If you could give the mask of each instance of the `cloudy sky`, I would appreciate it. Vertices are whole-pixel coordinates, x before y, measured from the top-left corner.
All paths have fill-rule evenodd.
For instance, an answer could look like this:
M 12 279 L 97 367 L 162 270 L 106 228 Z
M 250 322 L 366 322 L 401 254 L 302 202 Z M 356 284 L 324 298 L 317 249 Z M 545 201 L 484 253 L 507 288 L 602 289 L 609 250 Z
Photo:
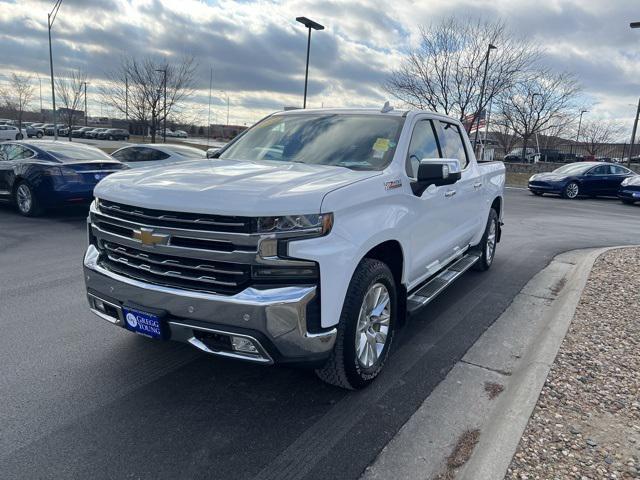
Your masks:
M 390 3 L 377 0 L 281 0 L 206 1 L 186 0 L 64 0 L 53 30 L 54 65 L 58 76 L 75 69 L 87 70 L 90 82 L 89 114 L 110 113 L 99 101 L 95 89 L 123 55 L 169 57 L 193 56 L 198 64 L 197 93 L 188 109 L 193 117 L 206 121 L 210 68 L 214 71 L 213 121 L 225 122 L 227 93 L 231 104 L 231 123 L 250 123 L 285 105 L 301 105 L 307 32 L 294 18 L 305 15 L 325 25 L 326 30 L 313 33 L 308 106 L 379 106 L 387 97 L 380 87 L 391 69 L 398 65 L 404 53 L 416 45 L 419 27 L 454 14 L 504 20 L 513 31 L 545 48 L 545 62 L 554 69 L 574 72 L 584 86 L 585 101 L 594 105 L 588 115 L 630 121 L 636 111 L 632 105 L 640 94 L 640 30 L 630 30 L 629 21 L 640 21 L 640 0 L 396 0 Z M 44 106 L 50 105 L 46 17 L 55 1 L 21 0 L 0 0 L 0 83 L 12 72 L 32 74 L 36 85 L 38 74 L 42 79 Z

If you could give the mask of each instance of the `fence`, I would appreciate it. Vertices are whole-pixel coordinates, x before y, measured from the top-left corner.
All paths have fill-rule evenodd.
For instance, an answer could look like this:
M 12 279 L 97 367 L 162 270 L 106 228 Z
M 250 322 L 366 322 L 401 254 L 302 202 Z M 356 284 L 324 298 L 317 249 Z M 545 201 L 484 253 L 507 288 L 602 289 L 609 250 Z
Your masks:
M 619 163 L 626 162 L 629 156 L 630 145 L 626 143 L 606 144 L 599 145 L 595 147 L 596 155 L 592 155 L 589 151 L 590 147 L 584 144 L 572 144 L 558 144 L 551 146 L 540 145 L 540 151 L 539 162 L 562 163 L 568 163 L 577 161 L 592 160 L 610 161 Z M 504 160 L 507 155 L 507 161 L 519 161 L 516 156 L 507 154 L 512 153 L 496 145 L 486 147 L 493 150 L 493 159 L 498 160 Z M 537 148 L 534 141 L 533 145 L 529 144 L 527 151 L 526 162 L 534 163 L 534 154 L 538 152 Z M 633 161 L 640 160 L 640 146 L 636 145 L 633 151 Z M 519 149 L 518 145 L 513 149 Z

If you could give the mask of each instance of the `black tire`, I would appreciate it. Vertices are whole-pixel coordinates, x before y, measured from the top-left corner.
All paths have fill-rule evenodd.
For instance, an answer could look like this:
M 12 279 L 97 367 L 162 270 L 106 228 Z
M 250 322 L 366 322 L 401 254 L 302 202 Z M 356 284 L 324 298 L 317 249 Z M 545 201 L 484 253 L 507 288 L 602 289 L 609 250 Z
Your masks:
M 630 199 L 625 199 L 623 198 L 621 199 L 622 203 L 623 203 L 627 205 L 633 205 L 635 201 Z
M 396 287 L 392 272 L 386 264 L 378 260 L 365 258 L 359 264 L 349 284 L 337 330 L 336 342 L 330 357 L 322 368 L 315 370 L 318 377 L 327 383 L 347 389 L 360 389 L 365 387 L 373 381 L 383 369 L 392 344 L 397 317 L 398 306 Z M 382 349 L 375 362 L 369 367 L 364 366 L 358 357 L 356 349 L 356 338 L 358 322 L 361 308 L 365 300 L 365 296 L 376 284 L 382 284 L 387 290 L 389 297 L 389 324 L 385 342 Z
M 20 133 L 19 132 L 16 136 L 16 140 L 21 140 L 23 139 L 23 135 Z
M 24 216 L 29 217 L 34 217 L 39 215 L 43 212 L 34 193 L 32 186 L 26 181 L 20 181 L 16 186 L 14 190 L 13 201 L 19 213 Z M 29 197 L 31 201 L 27 202 L 24 199 L 25 195 Z
M 110 135 L 109 134 L 108 140 L 113 141 L 114 139 L 114 137 Z
M 580 188 L 578 183 L 574 181 L 573 181 L 571 182 L 570 182 L 563 188 L 562 193 L 563 198 L 570 199 L 576 199 L 580 194 Z
M 37 132 L 36 135 L 37 138 L 40 139 L 43 137 L 43 133 L 41 132 Z
M 543 194 L 543 192 L 536 191 L 532 191 L 533 194 L 537 196 L 542 196 Z
M 479 244 L 471 250 L 479 254 L 480 258 L 473 266 L 472 268 L 477 271 L 485 271 L 489 269 L 493 263 L 495 256 L 500 227 L 499 222 L 499 217 L 496 211 L 491 207 L 484 233 Z

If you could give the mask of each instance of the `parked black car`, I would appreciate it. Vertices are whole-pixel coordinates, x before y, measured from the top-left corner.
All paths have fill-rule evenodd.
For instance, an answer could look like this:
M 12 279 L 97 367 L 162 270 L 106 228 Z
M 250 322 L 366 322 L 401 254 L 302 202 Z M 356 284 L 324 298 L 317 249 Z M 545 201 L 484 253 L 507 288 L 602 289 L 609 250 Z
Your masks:
M 97 138 L 105 140 L 129 140 L 129 131 L 122 129 L 108 129 L 98 133 Z
M 640 175 L 636 175 L 625 178 L 621 184 L 618 193 L 618 197 L 623 203 L 628 204 L 632 204 L 636 202 L 640 202 Z
M 65 141 L 41 141 L 37 142 L 11 141 L 0 144 L 0 201 L 14 203 L 23 216 L 36 216 L 46 208 L 70 204 L 87 203 L 92 200 L 94 187 L 101 179 L 114 172 L 127 168 L 124 164 L 94 147 Z
M 534 195 L 541 195 L 545 193 L 552 193 L 559 194 L 566 198 L 574 199 L 581 195 L 596 196 L 616 196 L 622 182 L 628 177 L 633 176 L 634 172 L 620 165 L 598 162 L 578 162 L 562 166 L 552 172 L 536 174 L 529 179 L 528 188 Z
M 71 133 L 73 138 L 82 138 L 84 137 L 86 132 L 93 130 L 96 127 L 79 127 L 81 128 L 74 129 Z
M 99 127 L 100 128 L 95 128 L 91 130 L 85 132 L 85 138 L 98 138 L 99 133 L 107 130 L 107 128 Z

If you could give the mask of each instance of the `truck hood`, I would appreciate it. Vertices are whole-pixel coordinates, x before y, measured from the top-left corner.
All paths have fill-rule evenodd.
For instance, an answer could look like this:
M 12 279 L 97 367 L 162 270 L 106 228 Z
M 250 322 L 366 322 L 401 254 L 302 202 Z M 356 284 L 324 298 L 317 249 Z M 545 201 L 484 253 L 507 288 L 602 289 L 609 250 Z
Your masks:
M 355 171 L 342 167 L 275 162 L 246 162 L 212 159 L 130 170 L 112 174 L 100 182 L 95 189 L 95 196 L 115 202 L 154 209 L 242 216 L 259 216 L 318 213 L 324 196 L 330 191 L 382 173 L 377 171 Z

